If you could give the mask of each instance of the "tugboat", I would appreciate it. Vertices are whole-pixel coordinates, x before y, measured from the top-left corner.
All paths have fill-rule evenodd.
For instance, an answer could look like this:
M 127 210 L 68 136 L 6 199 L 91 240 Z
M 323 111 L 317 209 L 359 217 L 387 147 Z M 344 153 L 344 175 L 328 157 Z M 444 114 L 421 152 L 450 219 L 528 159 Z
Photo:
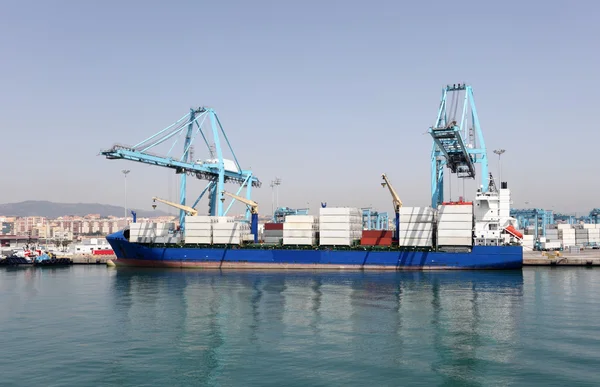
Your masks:
M 68 266 L 73 264 L 72 260 L 68 258 L 56 258 L 56 254 L 46 252 L 34 258 L 33 265 L 37 267 L 46 266 L 50 266 L 54 267 L 59 266 Z

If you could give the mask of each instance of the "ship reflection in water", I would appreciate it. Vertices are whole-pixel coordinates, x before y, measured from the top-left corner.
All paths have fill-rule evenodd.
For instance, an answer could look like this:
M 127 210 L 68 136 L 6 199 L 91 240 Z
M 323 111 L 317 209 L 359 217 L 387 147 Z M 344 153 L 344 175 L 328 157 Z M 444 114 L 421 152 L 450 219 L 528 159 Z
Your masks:
M 425 386 L 452 383 L 465 384 L 485 382 L 481 377 L 515 360 L 513 351 L 523 304 L 523 273 L 519 271 L 507 272 L 402 272 L 398 273 L 191 271 L 147 269 L 118 269 L 113 279 L 115 317 L 125 346 L 124 353 L 117 354 L 117 368 L 127 368 L 131 358 L 143 364 L 146 377 L 158 383 L 236 385 L 386 385 L 417 381 Z M 511 373 L 505 373 L 495 379 L 503 384 L 511 383 Z

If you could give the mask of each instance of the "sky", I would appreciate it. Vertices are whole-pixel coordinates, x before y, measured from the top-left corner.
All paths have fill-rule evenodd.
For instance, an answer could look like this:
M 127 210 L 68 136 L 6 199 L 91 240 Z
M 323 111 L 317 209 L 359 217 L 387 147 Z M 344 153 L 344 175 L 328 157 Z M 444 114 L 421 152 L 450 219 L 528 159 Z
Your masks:
M 591 1 L 504 2 L 458 1 L 251 1 L 104 1 L 100 2 L 8 0 L 0 3 L 0 121 L 3 168 L 0 188 L 0 203 L 36 200 L 125 204 L 124 168 L 131 170 L 127 178 L 127 206 L 150 209 L 153 195 L 177 201 L 179 181 L 171 170 L 120 160 L 107 160 L 98 153 L 116 143 L 133 145 L 171 124 L 195 106 L 214 107 L 243 169 L 251 169 L 264 184 L 252 195 L 266 214 L 272 210 L 271 180 L 279 176 L 278 205 L 295 208 L 309 206 L 314 214 L 322 201 L 331 206 L 371 207 L 381 211 L 392 211 L 391 195 L 380 186 L 382 172 L 387 174 L 406 207 L 430 205 L 430 157 L 432 140 L 427 131 L 437 116 L 442 86 L 463 81 L 473 87 L 478 114 L 488 150 L 490 172 L 498 174 L 498 160 L 491 150 L 503 148 L 502 177 L 512 190 L 514 208 L 533 207 L 582 213 L 600 205 L 597 144 L 600 139 L 595 123 L 600 87 L 597 17 L 600 13 L 600 3 Z M 206 184 L 200 180 L 188 183 L 188 200 L 194 200 Z M 466 182 L 464 196 L 471 199 L 480 180 Z M 453 199 L 461 195 L 463 182 L 452 177 Z M 199 158 L 208 157 L 208 150 L 197 141 L 194 154 Z

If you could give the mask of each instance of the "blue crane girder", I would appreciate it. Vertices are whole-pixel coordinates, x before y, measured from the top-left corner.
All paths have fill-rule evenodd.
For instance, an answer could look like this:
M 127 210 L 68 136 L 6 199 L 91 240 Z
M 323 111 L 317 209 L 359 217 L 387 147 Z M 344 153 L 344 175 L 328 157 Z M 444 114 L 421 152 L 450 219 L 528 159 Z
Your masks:
M 246 187 L 246 197 L 251 200 L 251 193 L 252 187 L 261 187 L 261 182 L 251 171 L 242 169 L 233 150 L 219 119 L 214 110 L 210 108 L 200 107 L 189 112 L 174 123 L 132 147 L 116 145 L 110 149 L 99 152 L 108 159 L 120 159 L 173 169 L 180 177 L 180 204 L 185 206 L 187 186 L 186 181 L 187 175 L 194 175 L 196 178 L 209 181 L 208 185 L 200 194 L 192 207 L 196 207 L 202 197 L 207 193 L 209 198 L 209 215 L 218 216 L 226 215 L 233 203 L 224 211 L 224 183 L 232 183 L 241 185 L 235 195 L 239 195 L 242 189 Z M 210 154 L 210 158 L 202 162 L 193 162 L 192 149 L 194 139 L 200 135 Z M 157 155 L 148 151 L 170 140 L 174 141 L 166 155 Z M 221 147 L 221 135 L 231 153 L 233 166 L 225 167 L 225 161 L 223 151 Z M 185 133 L 182 155 L 176 157 L 171 155 L 180 136 Z M 180 224 L 183 230 L 185 226 L 185 212 L 180 210 Z M 203 124 L 208 121 L 209 128 L 205 133 Z M 209 143 L 208 133 L 212 134 L 213 145 Z M 246 219 L 250 217 L 250 211 L 246 209 Z
M 488 192 L 489 187 L 488 172 L 487 152 L 474 101 L 472 87 L 464 84 L 447 85 L 442 91 L 442 96 L 436 122 L 428 131 L 434 141 L 431 156 L 431 205 L 435 208 L 444 201 L 444 166 L 447 166 L 451 173 L 455 174 L 460 178 L 475 178 L 476 174 L 475 164 L 481 164 L 481 184 L 482 192 Z

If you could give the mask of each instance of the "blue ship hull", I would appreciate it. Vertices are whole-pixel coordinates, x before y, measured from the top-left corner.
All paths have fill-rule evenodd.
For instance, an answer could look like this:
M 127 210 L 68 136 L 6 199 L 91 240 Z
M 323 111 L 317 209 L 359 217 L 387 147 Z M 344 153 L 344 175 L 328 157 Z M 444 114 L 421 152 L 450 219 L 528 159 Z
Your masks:
M 106 237 L 117 258 L 115 262 L 118 266 L 135 266 L 224 269 L 228 268 L 243 269 L 348 269 L 371 270 L 436 270 L 459 269 L 471 270 L 492 269 L 500 270 L 521 269 L 523 262 L 522 246 L 474 246 L 470 252 L 405 251 L 401 250 L 383 251 L 359 249 L 350 250 L 290 249 L 222 248 L 188 247 L 161 247 L 129 242 L 124 236 L 122 230 Z

